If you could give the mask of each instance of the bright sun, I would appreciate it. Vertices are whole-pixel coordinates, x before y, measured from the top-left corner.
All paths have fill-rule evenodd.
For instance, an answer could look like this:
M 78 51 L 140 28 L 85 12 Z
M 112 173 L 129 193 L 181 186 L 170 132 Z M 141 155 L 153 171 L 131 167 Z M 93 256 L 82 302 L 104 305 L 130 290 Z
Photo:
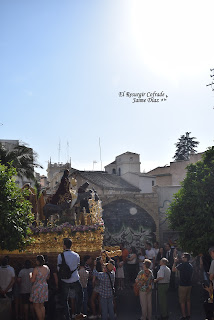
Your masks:
M 212 14 L 214 7 L 213 1 L 199 2 L 190 0 L 188 1 L 139 1 L 137 0 L 132 2 L 131 15 L 131 19 L 132 37 L 141 61 L 153 72 L 164 76 L 173 80 L 179 76 L 191 73 L 196 74 L 205 68 L 209 68 L 213 66 L 213 53 L 214 45 L 212 39 L 213 28 L 212 27 Z

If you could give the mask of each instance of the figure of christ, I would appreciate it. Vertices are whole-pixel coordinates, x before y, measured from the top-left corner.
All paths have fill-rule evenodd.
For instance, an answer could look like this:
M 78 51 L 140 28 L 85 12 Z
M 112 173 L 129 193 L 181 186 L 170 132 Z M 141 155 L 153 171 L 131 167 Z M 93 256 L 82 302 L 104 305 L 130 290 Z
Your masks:
M 56 192 L 53 196 L 50 202 L 52 204 L 57 205 L 65 202 L 72 201 L 72 196 L 70 190 L 70 182 L 68 177 L 69 173 L 69 171 L 67 168 L 64 172 L 63 176 L 62 176 L 60 184 Z

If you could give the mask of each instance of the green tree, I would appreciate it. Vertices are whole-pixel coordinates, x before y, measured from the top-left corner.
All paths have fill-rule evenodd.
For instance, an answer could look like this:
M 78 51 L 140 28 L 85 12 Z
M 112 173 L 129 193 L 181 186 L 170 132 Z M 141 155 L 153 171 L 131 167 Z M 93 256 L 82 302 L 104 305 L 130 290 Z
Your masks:
M 24 196 L 27 195 L 27 191 L 22 191 L 16 184 L 13 178 L 16 174 L 16 170 L 12 167 L 10 168 L 0 163 L 0 231 L 0 247 L 3 251 L 5 249 L 10 251 L 18 249 L 20 250 L 24 249 L 26 245 L 30 243 L 30 232 L 29 224 L 34 218 L 31 212 L 31 206 L 30 202 L 26 200 Z
M 186 135 L 182 135 L 179 139 L 179 141 L 175 144 L 176 146 L 176 150 L 175 154 L 173 158 L 177 161 L 178 160 L 189 160 L 189 156 L 191 152 L 196 152 L 196 149 L 195 149 L 199 143 L 200 142 L 194 141 L 195 137 L 192 137 L 192 138 L 189 136 L 191 132 L 186 132 Z
M 7 166 L 11 165 L 15 168 L 17 172 L 17 176 L 21 177 L 21 178 L 25 176 L 25 177 L 33 180 L 35 179 L 34 174 L 34 168 L 43 168 L 37 162 L 37 154 L 30 148 L 23 144 L 18 145 L 11 151 L 6 150 L 4 146 L 0 143 L 0 159 L 1 163 Z
M 167 213 L 169 218 L 170 228 L 179 232 L 179 243 L 184 250 L 193 252 L 194 256 L 200 253 L 207 253 L 209 246 L 214 244 L 214 164 L 214 146 L 205 152 L 202 157 L 202 161 L 199 161 L 195 164 L 191 164 L 187 166 L 187 173 L 186 177 L 182 183 L 181 189 L 174 195 L 174 199 L 169 208 Z

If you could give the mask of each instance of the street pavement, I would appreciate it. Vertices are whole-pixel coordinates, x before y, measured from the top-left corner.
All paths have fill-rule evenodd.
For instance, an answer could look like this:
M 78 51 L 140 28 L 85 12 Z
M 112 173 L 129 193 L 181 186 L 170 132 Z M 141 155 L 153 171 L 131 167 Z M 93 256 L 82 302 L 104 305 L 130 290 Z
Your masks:
M 136 320 L 140 319 L 141 315 L 141 310 L 139 301 L 139 297 L 135 296 L 132 288 L 127 288 L 122 291 L 118 292 L 116 301 L 117 305 L 117 315 L 116 320 Z M 203 291 L 202 286 L 198 284 L 193 286 L 192 290 L 191 299 L 192 311 L 191 320 L 205 320 L 205 315 L 203 309 Z M 177 289 L 170 289 L 168 293 L 169 309 L 169 320 L 176 320 L 180 319 L 181 315 L 178 297 Z M 152 320 L 158 319 L 160 315 L 157 307 L 156 309 L 156 292 L 157 291 L 153 290 L 152 300 L 153 308 Z M 62 310 L 57 308 L 56 316 L 56 320 L 63 320 Z
M 139 297 L 135 297 L 131 289 L 120 293 L 118 299 L 117 314 L 118 312 L 117 319 L 120 320 L 135 320 L 140 319 L 141 315 L 141 310 L 139 301 Z M 192 313 L 191 320 L 201 320 L 205 319 L 203 308 L 203 290 L 200 285 L 193 286 L 191 298 L 192 306 L 191 311 L 192 309 Z M 181 315 L 179 302 L 178 297 L 177 289 L 170 289 L 168 293 L 169 311 L 169 320 L 176 320 L 180 319 Z M 153 290 L 152 300 L 153 308 L 152 316 L 152 320 L 158 319 L 160 315 L 159 312 L 158 305 L 156 309 L 156 292 L 157 291 Z

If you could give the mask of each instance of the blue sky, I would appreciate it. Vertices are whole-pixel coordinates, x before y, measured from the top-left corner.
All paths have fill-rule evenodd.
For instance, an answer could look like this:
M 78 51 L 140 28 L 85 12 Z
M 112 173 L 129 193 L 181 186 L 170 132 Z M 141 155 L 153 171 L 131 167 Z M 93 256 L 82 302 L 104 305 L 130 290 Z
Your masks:
M 188 131 L 200 142 L 198 152 L 204 151 L 213 144 L 213 135 L 214 95 L 210 87 L 205 86 L 211 81 L 209 68 L 214 68 L 214 52 L 212 16 L 214 5 L 213 1 L 177 1 L 109 0 L 57 1 L 1 0 L 0 5 L 0 71 L 0 102 L 1 106 L 0 121 L 0 139 L 17 139 L 26 143 L 38 153 L 38 161 L 47 169 L 47 160 L 66 162 L 70 156 L 73 167 L 89 170 L 93 168 L 93 160 L 98 161 L 94 168 L 100 170 L 99 136 L 101 141 L 103 166 L 113 161 L 116 156 L 128 150 L 141 154 L 141 169 L 146 171 L 170 163 L 175 152 L 175 143 L 181 135 Z M 132 98 L 120 97 L 118 93 L 123 91 L 135 93 L 142 92 L 163 92 L 169 96 L 165 102 L 144 102 L 132 103 Z

